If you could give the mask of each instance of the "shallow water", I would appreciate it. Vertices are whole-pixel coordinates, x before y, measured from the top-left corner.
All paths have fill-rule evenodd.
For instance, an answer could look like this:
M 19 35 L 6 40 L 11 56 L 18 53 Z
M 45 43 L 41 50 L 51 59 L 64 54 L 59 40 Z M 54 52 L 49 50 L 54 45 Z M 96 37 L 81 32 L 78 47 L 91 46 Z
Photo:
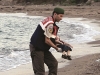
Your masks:
M 24 64 L 29 62 L 31 61 L 30 57 L 29 46 L 30 38 L 31 36 L 38 24 L 44 17 L 40 16 L 28 16 L 25 14 L 21 13 L 19 13 L 14 14 L 0 14 L 0 71 L 8 70 L 12 68 L 17 68 L 15 67 L 21 65 L 19 64 Z M 94 28 L 88 26 L 88 25 L 80 23 L 71 22 L 65 18 L 61 22 L 57 23 L 60 28 L 59 31 L 58 35 L 64 40 L 68 41 L 68 42 L 72 43 L 79 42 L 77 43 L 84 42 L 93 40 L 95 39 L 92 39 L 93 36 L 99 33 L 93 29 Z

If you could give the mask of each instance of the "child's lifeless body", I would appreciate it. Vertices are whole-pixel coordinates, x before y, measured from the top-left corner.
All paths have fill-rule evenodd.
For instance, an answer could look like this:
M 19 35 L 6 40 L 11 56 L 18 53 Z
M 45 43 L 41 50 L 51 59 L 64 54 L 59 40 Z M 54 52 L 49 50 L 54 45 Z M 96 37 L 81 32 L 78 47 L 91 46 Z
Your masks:
M 58 47 L 62 49 L 62 58 L 70 60 L 73 60 L 71 58 L 70 51 L 72 51 L 71 47 L 72 49 L 73 47 L 69 44 L 68 43 L 61 41 L 63 40 L 59 40 L 61 39 L 57 36 L 55 39 L 55 42 L 57 46 Z

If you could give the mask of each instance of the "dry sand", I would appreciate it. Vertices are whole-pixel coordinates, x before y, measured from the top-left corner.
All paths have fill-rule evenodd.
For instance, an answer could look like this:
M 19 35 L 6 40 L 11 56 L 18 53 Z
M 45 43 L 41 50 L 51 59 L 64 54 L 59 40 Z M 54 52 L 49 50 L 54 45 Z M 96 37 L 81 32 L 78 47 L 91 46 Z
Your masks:
M 59 69 L 58 71 L 58 75 L 100 75 L 100 61 L 97 59 L 100 59 L 100 44 L 99 46 L 100 42 L 100 35 L 98 35 L 93 38 L 97 41 L 92 41 L 88 43 L 74 44 L 73 45 L 74 47 L 72 53 L 71 53 L 73 60 L 71 61 L 65 60 L 67 61 L 66 65 L 68 63 L 70 64 L 64 67 Z M 74 6 L 59 6 L 65 9 L 65 16 L 68 17 L 83 17 L 88 19 L 83 19 L 83 21 L 81 22 L 88 24 L 92 26 L 94 26 L 94 28 L 98 31 L 100 31 L 100 6 L 78 6 L 80 7 Z M 12 6 L 0 6 L 0 12 L 3 13 L 28 13 L 29 15 L 36 16 L 47 16 L 51 15 L 52 11 L 55 6 L 47 5 L 43 6 L 45 5 L 40 6 L 42 5 L 38 5 L 22 6 L 18 6 L 14 5 Z M 29 63 L 25 65 L 22 65 L 14 69 L 8 70 L 9 71 L 0 72 L 0 75 L 33 75 L 32 67 L 31 63 Z M 47 75 L 47 73 L 45 74 Z

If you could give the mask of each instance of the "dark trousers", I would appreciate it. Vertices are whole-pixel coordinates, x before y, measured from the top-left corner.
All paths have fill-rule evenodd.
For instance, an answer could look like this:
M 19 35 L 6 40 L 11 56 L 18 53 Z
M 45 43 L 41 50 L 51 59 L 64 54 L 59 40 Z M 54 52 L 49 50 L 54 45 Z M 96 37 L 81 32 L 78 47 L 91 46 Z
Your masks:
M 33 68 L 35 75 L 45 75 L 45 70 L 44 63 L 48 66 L 49 70 L 49 74 L 47 75 L 57 75 L 58 62 L 57 61 L 54 56 L 53 56 L 51 52 L 47 51 L 44 51 L 36 50 L 33 45 L 30 45 L 30 47 L 32 62 Z

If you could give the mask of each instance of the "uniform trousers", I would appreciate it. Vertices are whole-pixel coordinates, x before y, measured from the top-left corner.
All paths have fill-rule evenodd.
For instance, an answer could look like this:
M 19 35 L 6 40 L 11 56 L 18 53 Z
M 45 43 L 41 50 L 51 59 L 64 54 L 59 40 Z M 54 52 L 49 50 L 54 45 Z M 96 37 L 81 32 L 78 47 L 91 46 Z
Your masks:
M 33 68 L 35 75 L 45 75 L 45 70 L 44 63 L 48 66 L 49 72 L 49 74 L 47 75 L 57 75 L 58 62 L 54 56 L 53 56 L 51 52 L 47 50 L 48 51 L 37 50 L 31 43 L 30 46 L 30 50 L 32 62 Z

